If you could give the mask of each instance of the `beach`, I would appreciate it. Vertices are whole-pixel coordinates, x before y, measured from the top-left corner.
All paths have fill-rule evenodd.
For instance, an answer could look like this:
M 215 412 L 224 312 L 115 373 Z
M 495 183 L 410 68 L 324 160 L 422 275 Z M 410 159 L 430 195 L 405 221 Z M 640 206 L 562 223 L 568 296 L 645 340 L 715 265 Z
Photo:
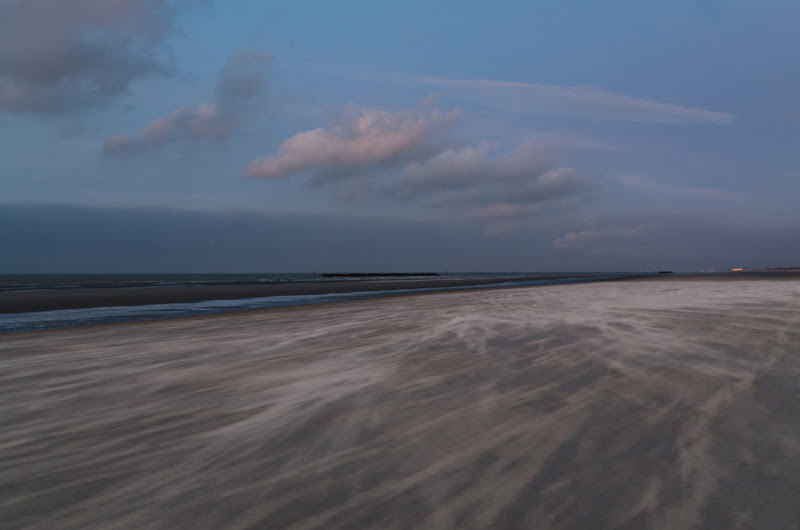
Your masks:
M 749 278 L 660 278 L 572 285 L 458 291 L 147 322 L 3 335 L 0 344 L 0 527 L 9 528 L 719 528 L 791 528 L 800 525 L 800 285 L 795 275 Z

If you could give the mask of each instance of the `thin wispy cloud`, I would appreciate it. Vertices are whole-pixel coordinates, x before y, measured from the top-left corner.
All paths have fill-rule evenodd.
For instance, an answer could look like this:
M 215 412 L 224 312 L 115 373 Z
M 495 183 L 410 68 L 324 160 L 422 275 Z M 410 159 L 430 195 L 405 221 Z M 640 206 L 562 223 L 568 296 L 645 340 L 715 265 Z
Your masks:
M 586 230 L 568 233 L 561 237 L 553 240 L 553 247 L 557 249 L 580 248 L 596 244 L 601 244 L 606 245 L 612 243 L 617 243 L 623 241 L 629 241 L 645 234 L 651 229 L 651 226 L 642 224 L 634 227 L 627 227 L 623 228 Z
M 229 135 L 237 124 L 247 118 L 250 110 L 257 105 L 266 87 L 266 68 L 272 60 L 271 54 L 249 50 L 241 50 L 226 63 L 221 72 L 216 89 L 216 97 L 214 102 L 200 104 L 196 107 L 182 106 L 171 112 L 154 120 L 132 137 L 120 132 L 104 141 L 103 150 L 110 154 L 141 149 L 162 147 L 170 143 L 207 138 L 220 138 Z
M 459 79 L 425 76 L 395 76 L 399 80 L 449 88 L 461 97 L 480 100 L 485 104 L 525 114 L 555 114 L 597 120 L 618 120 L 667 124 L 700 123 L 719 125 L 733 125 L 737 118 L 731 113 L 651 100 L 644 98 L 610 92 L 594 86 L 571 86 L 484 79 Z
M 661 196 L 665 195 L 699 199 L 726 200 L 736 199 L 738 195 L 732 192 L 724 190 L 700 187 L 682 186 L 660 182 L 645 176 L 632 174 L 617 176 L 616 180 L 623 184 L 627 188 L 644 194 Z

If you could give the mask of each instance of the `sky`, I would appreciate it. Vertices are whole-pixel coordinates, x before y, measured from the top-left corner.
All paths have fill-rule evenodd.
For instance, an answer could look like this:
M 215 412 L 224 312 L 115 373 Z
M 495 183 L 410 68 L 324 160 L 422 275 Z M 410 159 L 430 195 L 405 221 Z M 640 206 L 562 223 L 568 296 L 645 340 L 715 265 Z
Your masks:
M 698 270 L 800 265 L 800 159 L 796 145 L 800 136 L 800 3 L 793 1 L 681 1 L 658 3 L 631 1 L 318 1 L 0 0 L 0 272 L 285 272 L 311 269 L 348 271 L 457 270 L 509 271 Z

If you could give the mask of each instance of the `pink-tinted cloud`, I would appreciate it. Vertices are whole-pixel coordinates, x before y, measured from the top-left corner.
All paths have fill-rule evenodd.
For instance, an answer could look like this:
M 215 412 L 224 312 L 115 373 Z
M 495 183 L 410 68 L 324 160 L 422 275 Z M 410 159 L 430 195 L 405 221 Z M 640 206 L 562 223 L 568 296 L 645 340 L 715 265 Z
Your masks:
M 232 124 L 230 117 L 220 115 L 216 104 L 202 104 L 195 108 L 182 106 L 168 114 L 154 120 L 133 137 L 122 134 L 114 135 L 106 140 L 103 147 L 105 152 L 111 153 L 147 147 L 160 147 L 177 140 L 192 138 L 220 137 L 226 135 L 230 131 Z
M 247 111 L 257 103 L 265 88 L 266 67 L 272 59 L 271 54 L 242 50 L 229 60 L 223 68 L 217 85 L 215 102 L 201 104 L 196 107 L 182 106 L 171 112 L 152 121 L 134 136 L 117 134 L 107 139 L 102 147 L 106 153 L 114 153 L 145 148 L 161 147 L 174 142 L 208 138 L 219 138 L 229 135 L 237 124 L 247 117 Z
M 667 124 L 690 123 L 703 123 L 719 125 L 732 125 L 737 120 L 733 114 L 653 100 L 609 92 L 598 87 L 586 86 L 568 86 L 485 79 L 456 79 L 437 77 L 409 76 L 397 76 L 401 79 L 412 82 L 449 87 L 460 96 L 479 100 L 497 107 L 525 114 L 557 114 L 597 120 L 620 120 Z
M 429 208 L 442 215 L 505 224 L 555 208 L 567 206 L 597 189 L 595 184 L 572 169 L 558 167 L 555 160 L 531 142 L 525 142 L 510 152 L 483 142 L 473 146 L 458 145 L 448 134 L 459 114 L 425 110 L 425 106 L 410 112 L 390 113 L 383 110 L 350 108 L 338 122 L 331 126 L 298 133 L 284 142 L 276 154 L 253 161 L 245 172 L 246 176 L 273 179 L 309 174 L 311 184 L 325 184 L 337 188 L 337 198 L 349 200 L 365 200 L 369 195 Z
M 382 110 L 350 108 L 339 122 L 328 128 L 320 128 L 299 133 L 282 143 L 277 154 L 265 156 L 250 163 L 245 172 L 246 177 L 283 178 L 306 172 L 315 172 L 324 180 L 326 176 L 354 173 L 369 168 L 402 165 L 428 156 L 442 149 L 438 146 L 444 132 L 459 116 L 456 112 L 442 113 L 438 111 L 427 112 L 423 109 L 410 112 L 390 113 Z

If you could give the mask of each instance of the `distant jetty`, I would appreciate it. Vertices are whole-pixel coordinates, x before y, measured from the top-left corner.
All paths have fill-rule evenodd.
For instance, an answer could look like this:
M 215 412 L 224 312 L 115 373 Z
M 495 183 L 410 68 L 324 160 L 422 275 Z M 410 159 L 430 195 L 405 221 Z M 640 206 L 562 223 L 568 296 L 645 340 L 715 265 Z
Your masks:
M 436 277 L 440 276 L 439 273 L 429 272 L 407 273 L 402 273 L 395 272 L 391 273 L 325 273 L 321 274 L 321 277 Z

